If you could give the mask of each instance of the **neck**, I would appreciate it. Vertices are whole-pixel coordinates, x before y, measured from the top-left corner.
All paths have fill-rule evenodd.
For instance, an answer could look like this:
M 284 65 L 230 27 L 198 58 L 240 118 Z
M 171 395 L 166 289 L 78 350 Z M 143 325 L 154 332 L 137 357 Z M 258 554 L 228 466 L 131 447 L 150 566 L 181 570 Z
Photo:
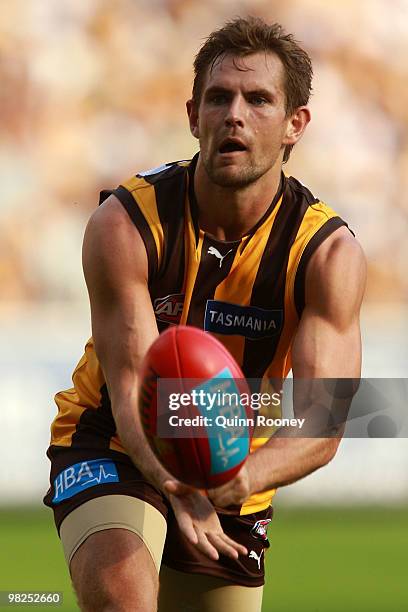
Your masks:
M 275 196 L 279 187 L 281 174 L 281 164 L 276 164 L 264 175 L 253 183 L 238 189 L 219 186 L 211 181 L 202 163 L 201 157 L 199 156 L 194 176 L 194 188 L 199 214 L 199 224 L 201 229 L 212 235 L 219 240 L 233 241 L 239 239 L 251 230 L 266 212 Z

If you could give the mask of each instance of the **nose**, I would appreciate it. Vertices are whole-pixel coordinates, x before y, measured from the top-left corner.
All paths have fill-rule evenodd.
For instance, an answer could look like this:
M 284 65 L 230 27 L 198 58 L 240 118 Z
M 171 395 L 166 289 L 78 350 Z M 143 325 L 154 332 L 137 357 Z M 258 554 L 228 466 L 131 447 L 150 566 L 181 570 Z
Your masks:
M 225 119 L 225 123 L 227 127 L 233 127 L 235 126 L 244 127 L 245 107 L 245 102 L 241 96 L 234 96 L 229 104 L 227 113 Z

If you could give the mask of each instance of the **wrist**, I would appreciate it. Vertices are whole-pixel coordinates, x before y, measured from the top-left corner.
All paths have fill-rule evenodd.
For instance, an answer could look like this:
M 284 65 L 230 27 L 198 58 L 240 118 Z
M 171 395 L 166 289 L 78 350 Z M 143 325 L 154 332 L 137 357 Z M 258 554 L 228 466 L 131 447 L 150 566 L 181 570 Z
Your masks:
M 122 440 L 122 443 L 130 458 L 137 469 L 148 482 L 162 493 L 166 493 L 164 487 L 164 483 L 168 480 L 173 478 L 162 465 L 154 454 L 145 437 L 141 433 L 139 436 L 135 436 L 130 440 Z M 135 446 L 135 440 L 137 440 L 137 444 Z

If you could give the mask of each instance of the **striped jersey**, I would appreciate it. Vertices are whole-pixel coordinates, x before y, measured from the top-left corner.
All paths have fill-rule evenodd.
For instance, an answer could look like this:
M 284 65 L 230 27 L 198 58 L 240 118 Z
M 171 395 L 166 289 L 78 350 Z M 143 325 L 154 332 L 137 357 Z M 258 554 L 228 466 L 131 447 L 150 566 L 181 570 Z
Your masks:
M 163 331 L 170 325 L 184 324 L 198 327 L 215 335 L 233 355 L 247 378 L 261 380 L 259 390 L 278 387 L 291 369 L 291 347 L 305 303 L 305 273 L 307 264 L 317 247 L 333 232 L 345 223 L 336 213 L 294 178 L 282 174 L 279 188 L 267 211 L 248 233 L 235 241 L 220 241 L 204 232 L 198 225 L 198 209 L 193 186 L 194 171 L 197 161 L 197 154 L 192 160 L 170 163 L 153 170 L 137 174 L 114 190 L 101 192 L 101 203 L 112 193 L 120 200 L 142 237 L 148 255 L 148 286 L 159 332 Z M 56 394 L 58 413 L 51 427 L 51 445 L 125 451 L 117 434 L 106 385 L 91 338 L 86 345 L 84 354 L 73 373 L 73 388 Z M 275 491 L 271 490 L 252 495 L 241 508 L 241 515 L 255 512 L 268 507 Z M 266 442 L 267 437 L 252 439 L 251 452 Z

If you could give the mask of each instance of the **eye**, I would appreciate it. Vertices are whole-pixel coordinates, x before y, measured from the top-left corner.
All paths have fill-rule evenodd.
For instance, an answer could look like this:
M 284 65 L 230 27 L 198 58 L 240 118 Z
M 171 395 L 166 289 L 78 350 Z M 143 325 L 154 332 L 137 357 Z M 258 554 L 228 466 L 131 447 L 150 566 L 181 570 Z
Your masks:
M 220 105 L 225 104 L 227 100 L 227 96 L 224 94 L 214 94 L 209 98 L 209 102 L 215 105 Z
M 268 101 L 263 96 L 257 95 L 254 94 L 254 95 L 249 96 L 248 100 L 250 104 L 254 105 L 255 106 L 262 106 L 266 104 L 267 104 Z

